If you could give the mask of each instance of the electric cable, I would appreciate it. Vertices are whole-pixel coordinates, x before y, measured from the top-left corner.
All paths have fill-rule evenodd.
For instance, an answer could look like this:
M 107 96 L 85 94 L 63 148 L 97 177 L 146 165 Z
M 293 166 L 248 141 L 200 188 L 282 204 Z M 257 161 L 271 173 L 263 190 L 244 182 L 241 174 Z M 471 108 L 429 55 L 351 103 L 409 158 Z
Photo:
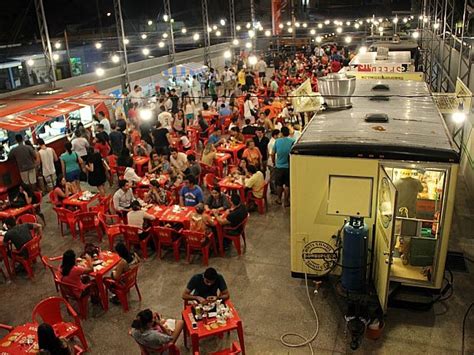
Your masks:
M 288 347 L 293 348 L 297 348 L 305 346 L 309 346 L 312 355 L 314 355 L 314 351 L 311 343 L 315 340 L 319 333 L 319 329 L 320 325 L 319 318 L 318 314 L 311 299 L 309 291 L 308 280 L 307 274 L 305 271 L 305 281 L 306 291 L 307 297 L 315 317 L 316 329 L 314 333 L 310 338 L 306 338 L 306 337 L 298 333 L 294 333 L 290 332 L 281 335 L 280 340 L 282 344 Z M 303 340 L 301 343 L 291 343 L 284 339 L 290 336 L 295 337 Z
M 470 311 L 473 307 L 474 306 L 474 302 L 472 302 L 468 308 L 464 315 L 462 327 L 462 350 L 461 355 L 464 355 L 465 353 L 465 327 L 468 315 Z

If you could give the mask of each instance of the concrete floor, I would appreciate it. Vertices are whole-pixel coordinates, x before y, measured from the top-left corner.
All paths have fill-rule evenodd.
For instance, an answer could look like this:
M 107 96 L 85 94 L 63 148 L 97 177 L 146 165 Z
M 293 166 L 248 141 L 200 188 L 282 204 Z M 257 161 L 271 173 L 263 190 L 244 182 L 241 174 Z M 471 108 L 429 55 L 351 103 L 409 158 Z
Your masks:
M 283 332 L 300 332 L 308 336 L 314 332 L 315 322 L 306 297 L 304 281 L 290 278 L 289 210 L 272 204 L 268 213 L 263 216 L 253 213 L 248 225 L 246 253 L 240 258 L 233 252 L 231 257 L 222 258 L 212 257 L 210 264 L 223 274 L 228 284 L 232 300 L 244 322 L 245 340 L 248 354 L 310 354 L 309 348 L 290 349 L 281 345 L 279 339 Z M 140 305 L 136 293 L 132 292 L 129 313 L 123 313 L 121 307 L 113 305 L 106 314 L 97 306 L 90 306 L 90 317 L 82 323 L 90 346 L 90 352 L 94 354 L 140 354 L 137 345 L 127 334 L 130 325 L 138 310 L 150 308 L 171 317 L 179 317 L 182 308 L 181 293 L 189 278 L 203 269 L 197 257 L 191 265 L 183 260 L 176 264 L 169 251 L 162 260 L 152 257 L 141 265 L 139 275 L 139 284 L 143 297 Z M 474 279 L 471 273 L 455 273 L 454 295 L 446 302 L 436 304 L 430 312 L 418 312 L 389 308 L 384 336 L 378 341 L 364 340 L 358 353 L 397 354 L 448 354 L 461 353 L 461 328 L 463 315 L 474 294 Z M 35 267 L 35 279 L 29 282 L 23 274 L 10 283 L 5 283 L 0 277 L 0 322 L 13 325 L 30 321 L 33 306 L 42 299 L 56 294 L 51 274 L 39 264 Z M 349 340 L 344 331 L 345 323 L 331 287 L 323 286 L 320 293 L 312 298 L 319 314 L 320 329 L 318 338 L 312 343 L 316 354 L 350 353 Z M 450 250 L 462 251 L 474 259 L 474 206 L 461 181 L 458 191 Z M 68 233 L 64 239 L 60 236 L 50 204 L 45 201 L 43 209 L 48 222 L 42 243 L 42 254 L 49 256 L 61 255 L 66 248 L 72 248 L 79 252 L 83 247 L 79 241 L 73 241 Z M 230 338 L 212 339 L 201 343 L 201 352 L 206 353 L 220 349 L 238 337 L 233 333 Z M 474 314 L 468 323 L 466 348 L 470 353 L 474 353 Z M 185 349 L 181 338 L 177 343 L 184 354 L 191 353 Z

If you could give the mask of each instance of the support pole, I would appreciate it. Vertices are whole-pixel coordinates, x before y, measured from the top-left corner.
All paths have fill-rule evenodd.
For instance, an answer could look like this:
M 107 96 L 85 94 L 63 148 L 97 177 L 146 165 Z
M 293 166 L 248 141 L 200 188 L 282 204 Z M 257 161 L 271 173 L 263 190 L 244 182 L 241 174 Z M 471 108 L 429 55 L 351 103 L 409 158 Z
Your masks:
M 42 43 L 43 51 L 45 59 L 47 76 L 52 87 L 56 87 L 56 80 L 55 66 L 49 34 L 44 8 L 42 0 L 35 0 L 35 7 L 40 34 Z
M 207 0 L 201 0 L 202 10 L 202 14 L 204 41 L 204 64 L 208 66 L 209 67 L 211 67 L 210 50 L 210 34 L 208 30 L 209 27 L 208 10 Z
M 252 47 L 255 52 L 256 50 L 256 46 L 257 30 L 255 24 L 256 24 L 255 9 L 255 5 L 254 0 L 250 0 L 250 4 L 251 20 L 251 28 L 255 33 L 254 37 L 252 39 Z
M 128 59 L 125 38 L 124 26 L 123 21 L 121 5 L 121 0 L 114 0 L 114 10 L 116 23 L 116 27 L 118 43 L 118 50 L 121 56 L 121 74 L 123 74 L 122 81 L 121 85 L 123 90 L 130 91 L 130 81 L 128 67 Z
M 169 61 L 175 65 L 175 45 L 174 38 L 173 23 L 174 21 L 171 15 L 170 0 L 164 0 L 164 9 L 165 13 L 168 17 L 169 25 L 169 35 L 170 39 L 168 43 L 169 51 Z
M 70 77 L 74 76 L 73 75 L 71 59 L 70 51 L 69 47 L 67 31 L 65 28 L 64 33 L 65 47 L 67 55 L 68 62 L 68 66 L 70 73 Z
M 230 28 L 231 38 L 234 39 L 237 37 L 236 34 L 235 14 L 235 7 L 234 0 L 229 0 L 229 16 Z

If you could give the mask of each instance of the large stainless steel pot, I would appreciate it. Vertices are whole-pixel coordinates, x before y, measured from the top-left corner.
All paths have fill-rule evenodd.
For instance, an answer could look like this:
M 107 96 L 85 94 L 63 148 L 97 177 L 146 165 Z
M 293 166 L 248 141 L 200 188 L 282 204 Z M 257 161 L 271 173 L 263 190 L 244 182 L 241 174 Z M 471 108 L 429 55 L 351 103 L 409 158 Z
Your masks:
M 355 76 L 347 75 L 343 73 L 334 73 L 318 79 L 319 90 L 329 108 L 348 108 L 352 106 L 351 101 L 351 97 L 355 90 L 356 84 L 356 80 Z

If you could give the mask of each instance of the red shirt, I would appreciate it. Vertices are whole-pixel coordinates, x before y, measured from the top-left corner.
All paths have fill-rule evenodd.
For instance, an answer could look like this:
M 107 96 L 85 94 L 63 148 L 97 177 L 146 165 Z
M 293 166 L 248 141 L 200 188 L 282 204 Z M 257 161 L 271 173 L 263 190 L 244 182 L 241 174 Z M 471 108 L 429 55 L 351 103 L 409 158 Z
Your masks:
M 65 282 L 72 285 L 76 287 L 75 293 L 76 293 L 78 297 L 82 291 L 81 291 L 84 286 L 83 282 L 81 280 L 81 275 L 85 274 L 86 273 L 84 268 L 79 266 L 75 265 L 70 271 L 68 275 L 66 276 L 61 276 L 61 281 Z
M 331 64 L 331 71 L 334 73 L 336 73 L 340 71 L 341 67 L 342 67 L 340 62 L 338 61 L 332 61 Z
M 109 154 L 110 150 L 110 146 L 106 143 L 105 144 L 95 143 L 94 148 L 94 149 L 98 151 L 102 157 L 102 158 L 106 158 Z

